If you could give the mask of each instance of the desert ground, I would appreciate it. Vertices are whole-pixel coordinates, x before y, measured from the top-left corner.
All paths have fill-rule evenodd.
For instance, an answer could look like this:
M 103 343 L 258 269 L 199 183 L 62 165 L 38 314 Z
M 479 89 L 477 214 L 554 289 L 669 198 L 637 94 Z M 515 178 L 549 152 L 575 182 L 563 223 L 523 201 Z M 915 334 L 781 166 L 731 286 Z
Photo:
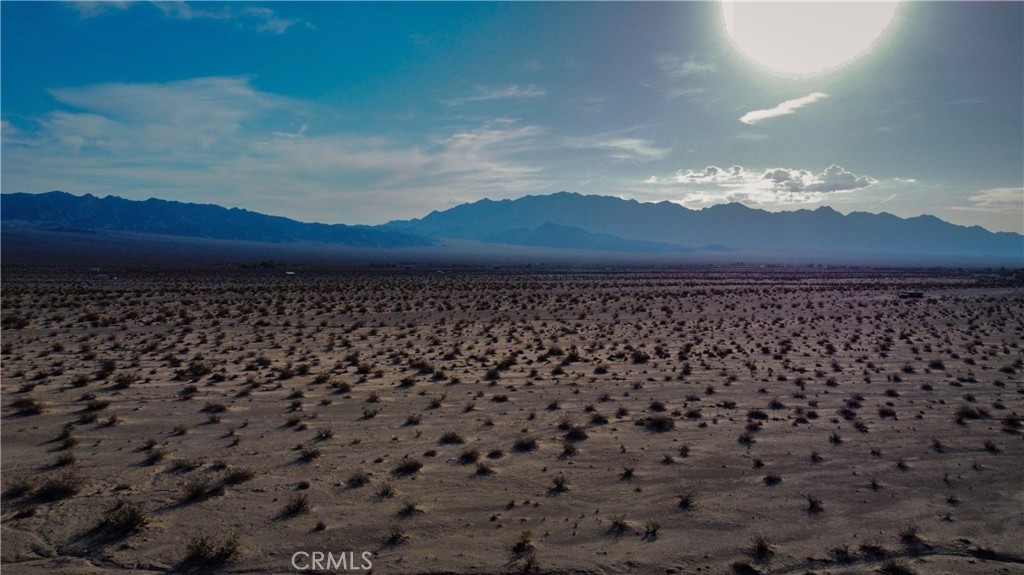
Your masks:
M 2 567 L 9 574 L 177 572 L 284 573 L 367 570 L 377 573 L 753 574 L 758 573 L 1007 574 L 1024 572 L 1024 286 L 998 274 L 964 271 L 882 270 L 812 267 L 668 269 L 413 267 L 213 266 L 104 269 L 18 265 L 2 269 Z

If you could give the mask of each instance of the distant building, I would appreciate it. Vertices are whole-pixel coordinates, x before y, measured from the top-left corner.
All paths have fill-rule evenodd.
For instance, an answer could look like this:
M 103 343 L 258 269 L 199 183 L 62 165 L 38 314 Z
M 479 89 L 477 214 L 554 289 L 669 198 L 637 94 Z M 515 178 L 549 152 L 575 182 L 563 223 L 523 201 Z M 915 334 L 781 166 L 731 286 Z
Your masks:
M 898 297 L 902 299 L 920 299 L 924 298 L 924 293 L 917 291 L 907 291 L 899 293 Z

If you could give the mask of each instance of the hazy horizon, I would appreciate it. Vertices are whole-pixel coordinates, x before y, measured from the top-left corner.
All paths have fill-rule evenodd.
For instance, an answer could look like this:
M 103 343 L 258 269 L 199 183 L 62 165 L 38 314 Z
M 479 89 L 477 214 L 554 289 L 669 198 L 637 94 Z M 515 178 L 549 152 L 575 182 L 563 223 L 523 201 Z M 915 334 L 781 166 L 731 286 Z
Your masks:
M 465 205 L 481 201 L 514 201 L 529 197 L 547 196 L 564 193 L 595 197 L 608 197 L 645 204 L 655 204 L 667 201 L 695 211 L 702 211 L 721 206 L 734 204 L 741 205 L 750 209 L 767 211 L 773 213 L 784 211 L 814 211 L 821 208 L 833 209 L 845 217 L 853 213 L 864 213 L 897 215 L 883 210 L 868 212 L 857 210 L 841 211 L 830 206 L 821 204 L 812 206 L 795 207 L 787 210 L 768 210 L 758 206 L 747 206 L 741 202 L 733 201 L 694 208 L 690 208 L 680 203 L 669 200 L 641 200 L 606 194 L 582 194 L 568 190 L 560 190 L 555 192 L 528 194 L 516 197 L 504 198 L 494 198 L 484 197 L 461 205 Z M 362 222 L 342 222 L 312 219 L 298 219 L 274 213 L 260 212 L 242 206 L 224 205 L 202 200 L 190 201 L 151 196 L 146 198 L 131 199 L 115 194 L 102 194 L 76 193 L 65 190 L 49 190 L 37 192 L 3 192 L 4 195 L 15 193 L 26 193 L 36 195 L 57 192 L 82 197 L 89 195 L 102 199 L 108 197 L 112 197 L 137 201 L 154 200 L 216 206 L 231 209 L 242 209 L 265 215 L 286 217 L 300 223 L 335 225 L 337 224 L 353 226 L 372 226 L 381 225 Z M 390 220 L 385 223 L 422 219 L 435 211 L 442 212 L 454 205 L 443 209 L 437 208 L 416 216 L 399 220 Z M 965 227 L 979 227 L 993 233 L 999 233 L 1001 230 L 992 230 L 978 224 L 960 224 L 948 222 Z M 904 219 L 925 216 L 938 217 L 933 214 L 923 213 L 916 216 L 896 216 Z M 1023 236 L 1020 232 L 1007 231 Z
M 769 5 L 756 15 L 725 11 L 719 3 L 194 3 L 4 3 L 2 7 L 2 185 L 4 192 L 51 192 L 216 204 L 312 222 L 370 225 L 416 217 L 485 198 L 497 200 L 565 191 L 649 202 L 670 201 L 694 210 L 732 202 L 773 212 L 828 207 L 840 212 L 890 213 L 904 218 L 927 214 L 960 225 L 1024 234 L 1024 5 L 1018 3 L 898 3 L 894 11 L 845 5 L 803 7 L 809 13 L 793 15 L 794 5 Z M 772 19 L 799 25 L 797 33 L 774 39 Z M 841 21 L 851 37 L 829 30 L 829 20 Z M 835 61 L 803 61 L 806 56 L 835 56 Z M 843 61 L 843 45 L 859 56 Z

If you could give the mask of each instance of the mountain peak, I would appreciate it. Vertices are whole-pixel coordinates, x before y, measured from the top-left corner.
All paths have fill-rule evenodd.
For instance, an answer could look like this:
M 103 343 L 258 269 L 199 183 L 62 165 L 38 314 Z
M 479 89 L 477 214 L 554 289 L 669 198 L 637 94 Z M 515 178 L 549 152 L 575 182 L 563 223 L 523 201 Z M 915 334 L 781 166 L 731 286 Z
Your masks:
M 433 240 L 392 231 L 347 226 L 300 222 L 283 217 L 266 215 L 237 208 L 228 209 L 218 205 L 186 203 L 153 198 L 143 201 L 130 200 L 110 195 L 101 199 L 89 194 L 77 196 L 64 192 L 52 192 L 41 194 L 12 193 L 2 195 L 3 207 L 0 217 L 5 225 L 15 222 L 23 226 L 51 230 L 80 230 L 168 235 L 173 236 L 280 243 L 293 242 L 315 242 L 364 247 L 411 247 L 432 245 Z
M 567 192 L 496 201 L 486 199 L 431 213 L 421 219 L 394 222 L 376 227 L 304 223 L 236 208 L 160 200 L 134 201 L 111 196 L 102 199 L 56 191 L 40 194 L 3 194 L 2 224 L 53 230 L 113 231 L 266 242 L 322 242 L 365 247 L 423 247 L 445 238 L 509 243 L 517 245 L 628 252 L 685 252 L 704 245 L 730 250 L 730 257 L 755 259 L 765 257 L 818 261 L 852 257 L 870 261 L 918 261 L 922 258 L 985 265 L 1024 265 L 1024 235 L 1006 232 L 995 234 L 978 227 L 957 226 L 930 215 L 904 219 L 888 214 L 852 213 L 845 216 L 830 207 L 773 213 L 733 202 L 694 211 L 668 201 L 655 203 Z
M 849 218 L 829 206 L 819 206 L 814 209 L 772 213 L 735 202 L 695 210 L 670 202 L 645 203 L 608 196 L 595 196 L 562 191 L 548 195 L 532 195 L 495 204 L 483 201 L 463 205 L 416 220 L 388 224 L 392 229 L 434 237 L 473 240 L 493 239 L 506 232 L 552 231 L 554 226 L 579 230 L 588 234 L 604 234 L 625 241 L 660 243 L 675 246 L 722 246 L 751 253 L 796 254 L 814 254 L 826 258 L 840 254 L 859 254 L 866 258 L 930 256 L 973 257 L 988 256 L 1021 260 L 1023 237 L 1018 234 L 1007 236 L 971 231 L 930 216 L 908 220 L 889 215 L 864 214 Z

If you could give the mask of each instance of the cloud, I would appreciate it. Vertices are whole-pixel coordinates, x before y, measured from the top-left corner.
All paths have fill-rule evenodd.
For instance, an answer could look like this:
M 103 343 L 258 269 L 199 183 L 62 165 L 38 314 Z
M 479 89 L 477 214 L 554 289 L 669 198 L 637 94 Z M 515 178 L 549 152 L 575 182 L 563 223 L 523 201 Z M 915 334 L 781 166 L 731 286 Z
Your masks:
M 29 191 L 61 189 L 77 193 L 114 194 L 135 199 L 163 197 L 189 201 L 221 203 L 314 221 L 376 223 L 394 217 L 417 217 L 456 198 L 510 197 L 549 189 L 551 184 L 539 165 L 530 161 L 552 144 L 545 128 L 508 118 L 497 118 L 400 141 L 378 136 L 330 131 L 331 111 L 255 89 L 247 77 L 208 77 L 175 82 L 142 84 L 112 83 L 49 90 L 62 107 L 28 122 L 3 120 L 3 189 Z
M 214 20 L 234 23 L 242 27 L 254 29 L 260 33 L 282 34 L 294 26 L 304 23 L 307 28 L 314 28 L 310 23 L 297 19 L 288 19 L 278 16 L 272 9 L 264 7 L 248 6 L 238 8 L 229 4 L 221 5 L 215 9 L 209 8 L 210 4 L 201 3 L 202 7 L 182 1 L 158 1 L 149 3 L 158 9 L 165 17 L 178 20 Z M 77 11 L 84 18 L 92 18 L 116 10 L 126 10 L 134 7 L 139 3 L 113 0 L 103 1 L 70 1 L 65 4 Z
M 820 92 L 814 92 L 808 95 L 798 98 L 785 101 L 771 108 L 767 109 L 754 110 L 746 113 L 739 120 L 747 125 L 753 125 L 765 120 L 794 113 L 801 108 L 820 100 L 828 97 L 828 94 Z
M 980 212 L 992 213 L 1024 215 L 1024 188 L 1016 187 L 1002 187 L 981 190 L 971 195 L 968 199 L 972 204 L 968 206 L 957 206 L 950 209 L 961 211 Z
M 72 0 L 64 2 L 65 5 L 78 12 L 84 18 L 91 18 L 115 10 L 125 10 L 133 6 L 133 2 L 127 1 L 112 0 L 92 1 L 82 1 Z
M 532 84 L 524 86 L 514 84 L 498 88 L 489 88 L 477 87 L 478 94 L 474 96 L 452 99 L 444 101 L 445 104 L 451 106 L 457 106 L 465 103 L 498 100 L 503 99 L 525 99 L 540 98 L 546 96 L 547 92 L 543 89 Z
M 667 54 L 658 58 L 657 62 L 660 67 L 669 77 L 676 78 L 712 73 L 716 72 L 716 68 L 712 63 L 700 61 L 691 56 L 684 59 L 678 55 L 672 54 Z
M 739 202 L 755 205 L 803 204 L 823 201 L 828 194 L 850 192 L 870 187 L 878 182 L 869 176 L 859 176 L 834 164 L 819 173 L 804 169 L 785 168 L 749 169 L 735 164 L 727 168 L 711 165 L 701 169 L 679 170 L 669 178 L 650 176 L 643 183 L 660 187 L 659 193 L 689 206 L 701 206 L 727 202 Z
M 822 192 L 826 193 L 855 190 L 868 187 L 878 182 L 870 177 L 857 175 L 833 164 L 819 174 L 813 174 L 806 170 L 797 170 L 782 168 L 767 169 L 761 178 L 771 181 L 774 189 L 789 192 Z
M 666 157 L 672 150 L 659 147 L 649 140 L 628 135 L 635 130 L 631 129 L 579 137 L 566 137 L 561 140 L 561 146 L 574 149 L 595 150 L 602 151 L 610 159 L 617 162 L 627 161 L 637 163 L 641 163 Z
M 143 84 L 110 83 L 72 88 L 50 89 L 50 93 L 57 101 L 85 112 L 54 111 L 42 121 L 48 133 L 60 140 L 77 143 L 76 152 L 86 145 L 109 152 L 117 150 L 153 151 L 192 146 L 208 149 L 219 141 L 237 133 L 245 120 L 274 110 L 283 111 L 298 106 L 284 99 L 264 94 L 252 88 L 248 79 L 236 77 L 208 77 L 165 83 Z
M 247 6 L 239 10 L 230 5 L 224 5 L 216 9 L 199 8 L 186 2 L 170 1 L 172 2 L 154 2 L 155 6 L 168 18 L 186 20 L 209 19 L 235 23 L 247 27 L 252 27 L 258 31 L 265 33 L 282 34 L 292 27 L 303 22 L 299 20 L 291 20 L 279 17 L 271 8 Z
M 699 171 L 689 169 L 684 172 L 680 170 L 675 174 L 675 181 L 679 183 L 703 183 L 726 184 L 743 182 L 749 179 L 749 174 L 742 166 L 734 165 L 727 169 L 711 165 Z

